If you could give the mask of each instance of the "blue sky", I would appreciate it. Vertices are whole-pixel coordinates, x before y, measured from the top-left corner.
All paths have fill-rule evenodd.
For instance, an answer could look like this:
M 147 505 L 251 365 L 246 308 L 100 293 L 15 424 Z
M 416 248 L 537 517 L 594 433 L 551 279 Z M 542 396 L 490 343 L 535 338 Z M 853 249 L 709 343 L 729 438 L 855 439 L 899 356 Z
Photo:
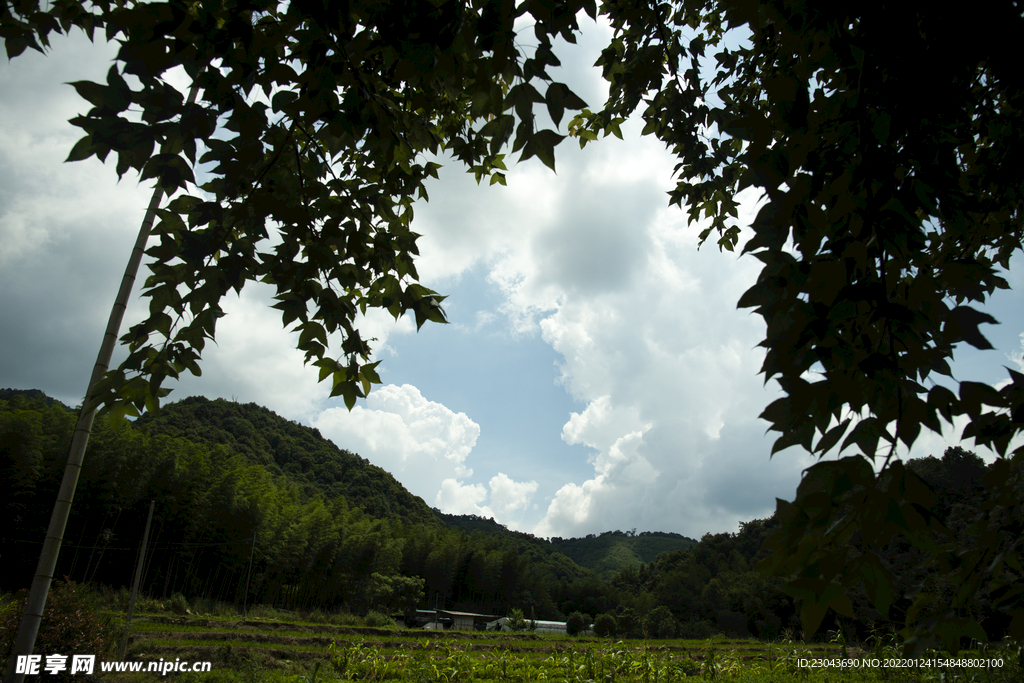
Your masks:
M 294 349 L 295 336 L 282 329 L 267 286 L 251 285 L 224 302 L 228 314 L 218 326 L 218 343 L 204 352 L 203 377 L 182 380 L 170 400 L 198 394 L 263 404 L 289 419 L 315 426 L 336 443 L 384 467 L 427 503 L 449 512 L 481 514 L 538 536 L 577 536 L 612 529 L 676 531 L 693 537 L 737 529 L 738 522 L 771 514 L 777 497 L 791 498 L 809 457 L 793 449 L 769 458 L 772 439 L 757 416 L 778 394 L 774 382 L 765 387 L 759 374 L 764 323 L 734 302 L 757 279 L 758 261 L 720 252 L 712 242 L 697 252 L 698 227 L 687 225 L 684 212 L 666 205 L 674 160 L 654 139 L 640 137 L 638 121 L 623 125 L 624 141 L 608 138 L 581 150 L 571 138 L 557 148 L 557 175 L 534 159 L 510 168 L 507 188 L 480 186 L 453 162 L 429 188 L 431 201 L 416 205 L 422 283 L 444 294 L 450 325 L 426 325 L 418 334 L 412 321 L 374 312 L 360 322 L 364 337 L 377 337 L 383 384 L 349 413 Z M 66 121 L 88 108 L 66 81 L 103 80 L 115 48 L 75 35 L 55 40 L 51 55 L 26 54 L 0 66 L 0 343 L 0 387 L 38 388 L 72 405 L 80 401 L 118 283 L 151 190 L 95 160 L 62 164 L 80 132 Z M 996 351 L 957 350 L 956 377 L 999 383 L 1021 352 L 1023 281 L 1018 267 L 1007 276 L 1015 291 L 997 294 L 987 309 L 1004 324 L 984 329 Z M 562 51 L 563 72 L 554 75 L 596 106 L 607 91 L 593 63 L 611 31 L 585 19 L 579 50 Z M 945 437 L 924 433 L 911 455 L 939 454 L 956 440 L 948 429 Z M 741 219 L 749 221 L 756 212 L 756 195 L 743 195 Z M 125 325 L 140 318 L 143 308 L 134 303 Z

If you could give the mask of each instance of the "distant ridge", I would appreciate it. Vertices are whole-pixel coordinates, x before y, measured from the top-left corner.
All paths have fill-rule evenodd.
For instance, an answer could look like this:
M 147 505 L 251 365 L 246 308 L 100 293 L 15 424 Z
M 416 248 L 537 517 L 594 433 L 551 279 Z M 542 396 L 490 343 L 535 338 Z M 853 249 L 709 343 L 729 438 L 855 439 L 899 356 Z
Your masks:
M 608 531 L 598 535 L 591 534 L 582 538 L 571 538 L 565 539 L 557 537 L 550 539 L 552 546 L 580 565 L 590 569 L 606 580 L 610 579 L 620 570 L 654 562 L 659 555 L 685 549 L 698 544 L 696 540 L 671 532 L 636 532 L 632 530 L 628 532 L 618 531 Z
M 8 388 L 4 388 L 0 390 L 0 400 L 10 401 L 17 396 L 21 396 L 27 399 L 43 401 L 47 407 L 58 405 L 70 411 L 75 410 L 62 402 L 47 395 L 43 391 L 36 389 L 27 389 L 27 390 Z
M 579 566 L 592 570 L 604 579 L 609 579 L 622 569 L 652 563 L 661 554 L 685 549 L 697 544 L 696 540 L 671 532 L 608 531 L 598 535 L 593 534 L 580 538 L 565 538 L 555 537 L 549 540 L 540 539 L 528 534 L 511 530 L 491 518 L 486 518 L 475 515 L 451 515 L 434 508 L 434 514 L 449 527 L 459 529 L 468 534 L 475 532 L 506 536 L 511 535 L 533 539 L 550 547 L 573 560 Z

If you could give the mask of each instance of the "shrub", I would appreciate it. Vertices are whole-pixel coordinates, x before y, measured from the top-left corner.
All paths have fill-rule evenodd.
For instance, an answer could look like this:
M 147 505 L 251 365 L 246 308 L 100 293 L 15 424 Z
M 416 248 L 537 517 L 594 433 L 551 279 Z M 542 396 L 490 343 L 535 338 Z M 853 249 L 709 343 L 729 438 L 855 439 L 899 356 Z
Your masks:
M 525 618 L 524 613 L 519 608 L 515 608 L 509 611 L 507 626 L 510 630 L 516 632 L 527 630 L 529 625 Z
M 617 624 L 615 618 L 609 614 L 601 614 L 596 617 L 594 624 L 594 633 L 600 637 L 607 637 L 614 636 L 617 631 Z
M 105 654 L 117 644 L 112 634 L 107 632 L 95 612 L 89 595 L 80 587 L 69 581 L 52 583 L 34 648 L 35 653 L 46 654 Z M 18 629 L 27 602 L 28 592 L 23 589 L 16 597 L 14 608 L 5 610 L 0 623 L 0 660 L 6 661 L 12 652 Z M 68 671 L 60 673 L 60 678 L 71 678 Z
M 173 612 L 180 615 L 190 614 L 190 608 L 188 603 L 184 596 L 179 592 L 172 595 L 166 604 L 167 608 Z
M 197 614 L 216 617 L 238 617 L 240 614 L 240 609 L 232 603 L 222 602 L 207 598 L 197 598 L 192 602 L 193 612 Z
M 137 596 L 135 607 L 135 614 L 137 615 L 145 613 L 158 613 L 164 611 L 165 607 L 161 602 L 154 598 L 141 594 Z
M 644 631 L 647 637 L 660 638 L 671 638 L 676 635 L 677 623 L 670 610 L 664 606 L 658 606 L 650 611 L 643 619 L 642 623 Z
M 587 616 L 579 612 L 572 612 L 568 617 L 566 623 L 566 630 L 569 635 L 576 636 L 586 629 L 588 623 Z
M 347 612 L 340 612 L 337 614 L 331 616 L 330 621 L 331 624 L 342 626 L 359 626 L 362 622 L 358 616 Z
M 325 613 L 320 609 L 318 608 L 307 614 L 303 620 L 304 621 L 310 623 L 323 624 L 330 623 L 330 615 Z
M 364 625 L 371 627 L 386 627 L 395 625 L 395 621 L 391 618 L 379 612 L 371 611 L 364 618 Z
M 293 616 L 292 613 L 278 609 L 270 605 L 264 604 L 258 604 L 248 608 L 247 618 L 254 619 L 279 620 L 284 620 Z
M 634 638 L 640 636 L 641 625 L 638 617 L 632 608 L 620 608 L 616 616 L 616 620 L 618 629 L 618 633 L 625 637 Z
M 685 621 L 680 623 L 677 630 L 677 636 L 684 639 L 703 640 L 709 638 L 717 633 L 715 626 L 710 620 L 699 620 L 697 621 Z

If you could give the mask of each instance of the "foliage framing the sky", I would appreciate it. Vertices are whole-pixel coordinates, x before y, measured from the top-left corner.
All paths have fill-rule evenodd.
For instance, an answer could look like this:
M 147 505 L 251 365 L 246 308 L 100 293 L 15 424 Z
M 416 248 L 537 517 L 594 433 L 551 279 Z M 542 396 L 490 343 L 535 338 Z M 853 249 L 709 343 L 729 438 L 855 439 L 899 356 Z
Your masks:
M 790 589 L 804 600 L 804 625 L 812 632 L 829 607 L 847 612 L 846 588 L 863 583 L 881 613 L 892 603 L 892 577 L 873 559 L 873 546 L 902 535 L 960 576 L 963 589 L 939 618 L 906 631 L 910 643 L 940 634 L 948 647 L 980 631 L 963 614 L 983 578 L 1005 587 L 998 606 L 1014 619 L 1014 632 L 1024 636 L 1024 593 L 1018 541 L 999 537 L 991 520 L 1009 515 L 1020 527 L 1021 503 L 996 475 L 973 533 L 986 540 L 973 554 L 958 554 L 932 512 L 929 487 L 892 457 L 900 441 L 909 448 L 921 431 L 967 416 L 965 435 L 1004 454 L 1024 420 L 1024 376 L 1013 372 L 1003 389 L 963 380 L 954 393 L 949 361 L 958 342 L 988 348 L 978 325 L 997 321 L 970 305 L 1007 286 L 999 273 L 1022 242 L 1021 199 L 1021 78 L 1004 49 L 1022 29 L 1021 11 L 1013 1 L 974 5 L 969 16 L 906 5 L 723 2 L 639 3 L 619 1 L 601 6 L 617 33 L 599 61 L 612 88 L 603 111 L 583 111 L 569 126 L 582 144 L 611 132 L 644 102 L 645 134 L 655 134 L 680 158 L 671 201 L 709 219 L 723 249 L 738 245 L 736 192 L 757 185 L 768 196 L 744 248 L 765 264 L 757 284 L 739 300 L 767 321 L 765 379 L 777 379 L 785 394 L 761 415 L 779 435 L 774 450 L 796 445 L 817 453 L 854 446 L 859 454 L 813 467 L 793 504 L 779 502 L 783 528 L 773 569 L 791 576 Z M 120 38 L 123 46 L 106 84 L 74 83 L 94 109 L 73 121 L 88 133 L 71 151 L 72 160 L 117 153 L 119 174 L 134 168 L 170 192 L 189 188 L 196 162 L 213 164 L 208 199 L 181 193 L 161 212 L 149 281 L 150 317 L 125 335 L 132 354 L 101 388 L 104 400 L 154 408 L 163 377 L 198 371 L 199 354 L 214 331 L 223 295 L 255 278 L 276 285 L 285 326 L 296 322 L 300 348 L 351 407 L 378 378 L 353 321 L 367 306 L 441 322 L 440 296 L 416 283 L 411 204 L 436 166 L 417 163 L 421 153 L 449 150 L 478 176 L 501 183 L 505 144 L 554 168 L 554 147 L 563 136 L 534 126 L 533 107 L 543 103 L 554 122 L 585 104 L 544 71 L 556 64 L 551 37 L 572 41 L 579 10 L 597 16 L 593 1 L 328 3 L 306 0 L 281 9 L 269 3 L 55 3 L 44 13 L 31 1 L 4 12 L 1 25 L 9 56 L 46 44 L 48 34 L 74 26 Z M 751 47 L 716 52 L 717 74 L 702 83 L 698 59 L 733 26 L 752 30 Z M 181 65 L 204 92 L 199 104 L 189 105 L 160 76 Z M 538 46 L 526 57 L 515 40 L 514 19 L 529 14 Z M 329 333 L 342 333 L 341 360 L 326 356 Z M 261 251 L 269 220 L 278 225 L 279 246 Z M 119 116 L 133 104 L 142 110 L 141 124 Z M 132 92 L 121 73 L 137 76 L 144 89 Z M 909 620 L 932 599 L 923 590 Z M 248 101 L 258 87 L 271 105 Z M 857 562 L 849 562 L 851 543 L 859 544 Z M 548 82 L 543 95 L 531 81 Z
M 440 295 L 416 283 L 416 234 L 410 231 L 413 200 L 426 196 L 424 180 L 437 176 L 437 164 L 417 161 L 422 154 L 449 151 L 481 179 L 504 183 L 502 147 L 510 140 L 523 159 L 535 155 L 554 169 L 553 147 L 565 136 L 536 128 L 533 108 L 542 103 L 557 125 L 566 109 L 580 109 L 585 104 L 563 84 L 551 82 L 545 70 L 558 63 L 551 49 L 552 35 L 572 40 L 580 8 L 596 16 L 595 3 L 557 4 L 534 2 L 517 9 L 503 2 L 397 4 L 294 2 L 283 8 L 274 3 L 93 3 L 57 2 L 45 13 L 29 2 L 2 16 L 8 56 L 47 44 L 48 33 L 78 25 L 90 34 L 99 29 L 123 44 L 105 85 L 82 81 L 72 84 L 94 108 L 71 122 L 87 132 L 69 154 L 69 161 L 116 153 L 118 174 L 134 170 L 176 196 L 161 211 L 147 255 L 154 259 L 144 294 L 150 298 L 150 316 L 123 337 L 132 353 L 94 393 L 106 402 L 156 408 L 164 377 L 200 371 L 198 362 L 207 338 L 213 339 L 222 296 L 254 279 L 275 285 L 283 323 L 299 333 L 298 346 L 350 407 L 379 380 L 368 341 L 361 338 L 353 320 L 368 308 L 384 308 L 396 317 L 412 311 L 418 324 L 445 321 Z M 180 65 L 201 89 L 200 103 L 188 104 L 162 77 Z M 532 14 L 538 45 L 532 56 L 521 54 L 511 27 L 515 17 Z M 194 195 L 196 162 L 208 165 L 211 179 Z M 328 336 L 341 333 L 340 358 L 327 355 Z M 136 76 L 143 90 L 132 90 L 121 74 Z M 141 122 L 123 115 L 131 107 Z M 533 82 L 548 81 L 543 94 Z
M 1007 514 L 1022 527 L 1022 502 L 1006 484 L 1005 472 L 989 477 L 989 502 L 971 531 L 985 538 L 982 551 L 962 553 L 932 512 L 930 488 L 893 456 L 900 441 L 909 449 L 924 427 L 940 432 L 940 419 L 970 418 L 963 434 L 1004 454 L 1024 423 L 1024 376 L 1012 371 L 1003 389 L 963 380 L 955 394 L 949 363 L 958 342 L 991 349 L 978 324 L 998 322 L 970 305 L 1009 285 L 997 272 L 1022 245 L 1022 167 L 1014 162 L 1024 150 L 1019 114 L 1024 104 L 1024 83 L 1012 62 L 997 48 L 1024 25 L 1015 3 L 988 3 L 965 18 L 910 5 L 831 4 L 827 7 L 799 2 L 611 3 L 602 6 L 617 33 L 599 61 L 612 88 L 604 112 L 579 114 L 571 125 L 583 146 L 611 121 L 631 114 L 644 103 L 645 134 L 654 133 L 677 154 L 679 182 L 670 200 L 688 209 L 691 219 L 712 218 L 701 239 L 718 230 L 720 247 L 731 250 L 739 243 L 735 194 L 746 187 L 759 186 L 768 199 L 751 226 L 754 233 L 743 249 L 765 264 L 757 283 L 740 298 L 739 307 L 753 308 L 767 323 L 764 379 L 777 379 L 785 394 L 761 414 L 779 434 L 772 452 L 796 445 L 821 455 L 854 446 L 859 454 L 811 466 L 794 503 L 778 502 L 783 528 L 767 566 L 792 578 L 788 589 L 802 599 L 804 627 L 813 633 L 829 608 L 849 614 L 848 587 L 863 583 L 879 612 L 887 614 L 893 599 L 893 578 L 878 562 L 877 548 L 902 535 L 960 580 L 961 590 L 937 618 L 915 622 L 915 616 L 936 597 L 919 589 L 903 635 L 912 646 L 937 642 L 955 651 L 962 636 L 985 637 L 965 610 L 986 577 L 1001 585 L 1000 607 L 1013 616 L 1015 636 L 1024 636 L 1024 596 L 1019 541 L 999 536 L 994 520 Z M 717 52 L 717 72 L 710 83 L 701 83 L 698 58 L 730 28 L 745 25 L 752 31 L 750 47 Z M 717 127 L 725 136 L 705 139 L 704 127 Z M 719 108 L 707 103 L 709 91 L 724 103 Z M 697 31 L 692 41 L 682 37 L 685 28 Z

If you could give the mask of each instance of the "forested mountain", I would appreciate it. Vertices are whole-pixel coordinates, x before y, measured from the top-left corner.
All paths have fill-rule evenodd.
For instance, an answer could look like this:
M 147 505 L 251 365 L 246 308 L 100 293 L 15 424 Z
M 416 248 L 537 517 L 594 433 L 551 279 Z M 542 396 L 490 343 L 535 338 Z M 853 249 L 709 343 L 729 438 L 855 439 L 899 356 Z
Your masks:
M 765 576 L 754 568 L 767 554 L 777 518 L 744 522 L 737 533 L 707 534 L 698 542 L 675 534 L 610 532 L 581 539 L 540 539 L 480 517 L 448 515 L 432 510 L 381 469 L 323 439 L 315 430 L 288 421 L 259 406 L 195 398 L 165 406 L 158 417 L 129 422 L 97 418 L 56 571 L 58 576 L 116 586 L 129 585 L 150 502 L 156 502 L 142 590 L 156 597 L 173 595 L 275 605 L 286 608 L 403 611 L 426 605 L 503 615 L 514 607 L 537 619 L 561 618 L 573 611 L 613 616 L 620 635 L 705 637 L 717 632 L 773 638 L 800 627 L 795 601 L 780 588 L 784 580 Z M 1 590 L 16 590 L 29 584 L 61 476 L 76 417 L 68 408 L 38 392 L 2 391 L 0 401 L 0 519 Z M 978 518 L 995 470 L 970 451 L 950 447 L 943 456 L 908 461 L 907 467 L 933 487 L 932 513 L 958 548 L 969 549 L 980 541 L 970 525 Z M 911 605 L 901 597 L 911 585 L 929 584 L 934 592 L 953 592 L 952 568 L 928 563 L 923 552 L 898 540 L 873 550 L 896 582 L 896 598 L 886 615 L 875 612 L 861 587 L 853 597 L 854 619 L 828 614 L 823 630 L 843 626 L 849 637 L 866 636 L 872 627 L 895 628 Z M 1009 625 L 994 607 L 1003 595 L 982 582 L 979 600 L 962 609 L 979 619 L 992 638 L 1002 637 Z M 1007 539 L 1021 538 L 1024 530 L 997 511 L 989 516 Z M 1024 497 L 1024 463 L 1014 461 L 1009 472 L 1018 501 Z M 848 541 L 851 562 L 866 549 L 857 534 Z
M 268 409 L 252 403 L 240 404 L 222 399 L 210 400 L 204 397 L 191 397 L 164 407 L 156 417 L 146 413 L 134 423 L 136 427 L 153 436 L 160 435 L 186 439 L 194 443 L 226 446 L 231 452 L 243 456 L 252 463 L 262 465 L 273 475 L 286 475 L 288 480 L 298 485 L 305 495 L 319 495 L 327 499 L 344 497 L 351 507 L 359 507 L 373 517 L 400 519 L 404 522 L 432 523 L 433 513 L 421 498 L 412 495 L 388 472 L 322 437 L 318 430 L 282 418 Z

